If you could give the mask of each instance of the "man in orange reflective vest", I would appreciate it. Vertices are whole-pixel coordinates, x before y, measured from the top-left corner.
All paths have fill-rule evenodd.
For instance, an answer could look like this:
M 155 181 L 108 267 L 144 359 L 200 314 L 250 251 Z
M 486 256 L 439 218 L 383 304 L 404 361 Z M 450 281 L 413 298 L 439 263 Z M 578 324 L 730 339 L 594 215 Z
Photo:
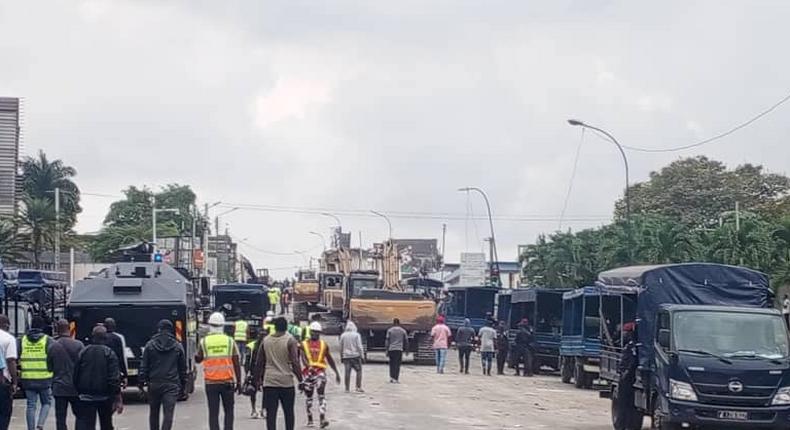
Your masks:
M 224 413 L 224 430 L 232 430 L 234 421 L 234 392 L 241 392 L 241 370 L 239 353 L 233 338 L 224 334 L 225 319 L 221 313 L 215 312 L 210 317 L 208 321 L 210 328 L 209 334 L 202 339 L 195 357 L 195 363 L 203 363 L 205 385 L 209 414 L 209 430 L 219 430 L 219 410 L 221 402 Z
M 299 388 L 306 393 L 306 409 L 309 427 L 313 424 L 313 413 L 312 413 L 314 393 L 318 392 L 320 427 L 325 428 L 330 424 L 326 419 L 326 403 L 325 390 L 327 381 L 326 370 L 328 364 L 336 374 L 336 381 L 339 385 L 341 381 L 336 364 L 325 341 L 320 339 L 322 328 L 320 323 L 316 321 L 310 324 L 310 339 L 301 342 L 300 354 L 303 367 L 303 380 Z

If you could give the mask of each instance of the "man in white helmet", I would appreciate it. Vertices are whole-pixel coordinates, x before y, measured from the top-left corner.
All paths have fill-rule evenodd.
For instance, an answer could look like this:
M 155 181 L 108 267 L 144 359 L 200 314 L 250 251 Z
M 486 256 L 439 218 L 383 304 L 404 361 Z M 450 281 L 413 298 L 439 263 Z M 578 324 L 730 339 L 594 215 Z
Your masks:
M 341 378 L 328 346 L 325 341 L 321 340 L 322 327 L 319 322 L 315 321 L 310 324 L 310 338 L 302 342 L 300 352 L 303 368 L 302 372 L 303 380 L 299 387 L 306 393 L 306 409 L 308 420 L 308 426 L 313 425 L 313 415 L 312 410 L 314 393 L 318 391 L 319 416 L 321 429 L 326 427 L 330 424 L 326 419 L 326 403 L 325 390 L 327 381 L 326 370 L 328 364 L 336 374 L 336 382 L 340 384 Z
M 215 312 L 208 318 L 209 334 L 200 340 L 199 346 L 194 362 L 203 364 L 206 396 L 208 405 L 209 430 L 219 430 L 219 408 L 221 403 L 224 411 L 224 430 L 232 430 L 234 421 L 234 391 L 241 391 L 241 370 L 239 353 L 233 338 L 224 334 L 225 318 L 221 313 Z

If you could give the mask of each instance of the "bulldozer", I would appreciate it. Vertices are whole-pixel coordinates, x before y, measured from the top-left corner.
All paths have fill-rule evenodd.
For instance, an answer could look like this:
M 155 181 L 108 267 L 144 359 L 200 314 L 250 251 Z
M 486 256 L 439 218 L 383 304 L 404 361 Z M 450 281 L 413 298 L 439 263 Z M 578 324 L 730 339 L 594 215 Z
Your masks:
M 398 318 L 409 335 L 409 350 L 418 364 L 433 364 L 435 360 L 431 342 L 430 331 L 435 321 L 436 313 L 436 303 L 425 295 L 415 292 L 406 291 L 400 281 L 400 257 L 396 245 L 390 240 L 383 244 L 376 254 L 382 271 L 362 271 L 350 272 L 346 279 L 344 291 L 345 301 L 344 318 L 354 322 L 362 337 L 366 358 L 368 352 L 385 351 L 386 330 L 392 326 L 393 319 Z
M 293 289 L 293 301 L 292 305 L 294 321 L 309 321 L 310 312 L 316 312 L 321 310 L 318 306 L 320 299 L 320 289 L 318 279 L 314 270 L 307 269 L 296 272 L 296 278 Z

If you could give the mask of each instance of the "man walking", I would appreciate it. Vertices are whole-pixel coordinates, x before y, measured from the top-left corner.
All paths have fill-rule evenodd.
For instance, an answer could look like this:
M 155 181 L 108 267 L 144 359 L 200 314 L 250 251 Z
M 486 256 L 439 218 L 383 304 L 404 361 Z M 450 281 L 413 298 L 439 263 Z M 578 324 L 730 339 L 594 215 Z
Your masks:
M 361 336 L 358 332 L 356 325 L 352 321 L 348 321 L 344 332 L 340 337 L 341 361 L 344 365 L 344 376 L 345 392 L 350 392 L 350 387 L 351 371 L 353 370 L 356 374 L 356 392 L 363 393 L 362 384 L 362 364 L 364 353 L 364 349 Z
M 459 359 L 460 373 L 469 374 L 469 364 L 471 353 L 474 347 L 475 330 L 471 327 L 471 322 L 468 318 L 464 320 L 464 325 L 457 330 L 455 339 L 458 351 Z
M 54 364 L 53 359 L 53 349 L 57 347 L 55 341 L 43 332 L 45 325 L 44 319 L 40 316 L 34 316 L 31 321 L 31 327 L 27 334 L 21 339 L 19 357 L 21 380 L 27 402 L 26 414 L 27 430 L 34 430 L 43 429 L 51 406 L 52 397 L 52 385 Z M 40 399 L 41 407 L 37 412 L 37 403 Z
M 195 358 L 195 362 L 203 364 L 205 388 L 208 406 L 209 424 L 209 430 L 219 430 L 219 412 L 221 402 L 224 414 L 224 430 L 233 430 L 234 418 L 234 391 L 241 391 L 241 372 L 239 355 L 233 339 L 224 334 L 225 318 L 220 312 L 211 313 L 208 321 L 209 327 L 209 334 L 202 339 Z
M 256 405 L 257 401 L 257 394 L 259 390 L 258 386 L 254 383 L 253 378 L 255 368 L 255 364 L 257 361 L 257 354 L 261 353 L 262 349 L 261 347 L 264 337 L 268 335 L 268 330 L 260 329 L 255 336 L 255 339 L 247 344 L 248 357 L 244 360 L 245 380 L 245 385 L 248 382 L 252 383 L 254 387 L 256 387 L 255 391 L 249 394 L 250 398 L 251 410 L 250 416 L 252 419 L 256 419 L 260 417 L 265 417 L 263 403 L 259 412 Z
M 246 345 L 250 337 L 249 334 L 250 327 L 246 320 L 245 321 L 243 317 L 240 312 L 237 319 L 234 324 L 234 330 L 233 337 L 239 352 L 240 358 L 243 363 L 247 355 L 247 349 Z
M 520 365 L 523 360 L 524 366 L 523 376 L 533 376 L 533 359 L 532 346 L 534 343 L 534 337 L 528 320 L 525 318 L 519 323 L 518 328 L 519 328 L 515 338 L 514 353 L 514 363 L 516 372 L 516 376 L 520 376 Z
M 149 419 L 149 430 L 160 430 L 160 409 L 164 410 L 161 425 L 161 430 L 171 430 L 176 403 L 180 395 L 186 392 L 187 376 L 185 353 L 183 347 L 174 336 L 174 326 L 170 320 L 164 319 L 158 323 L 158 332 L 145 346 L 140 367 L 139 375 L 140 385 L 148 385 Z
M 271 312 L 278 312 L 278 305 L 280 301 L 280 293 L 279 289 L 275 288 L 270 288 L 268 292 L 268 296 L 270 307 Z
M 497 331 L 496 348 L 497 370 L 497 375 L 504 375 L 504 371 L 507 360 L 510 347 L 510 343 L 504 321 L 500 321 Z
M 497 337 L 497 333 L 493 326 L 493 321 L 487 319 L 486 325 L 480 329 L 478 335 L 480 342 L 480 347 L 483 375 L 491 376 L 492 363 L 495 351 L 495 341 Z
M 74 367 L 84 346 L 82 342 L 71 338 L 68 320 L 61 319 L 56 322 L 57 335 L 56 340 L 60 347 L 53 350 L 54 375 L 52 388 L 55 404 L 56 430 L 68 430 L 67 420 L 69 405 L 76 418 L 78 407 L 78 394 L 74 384 Z
M 399 378 L 403 352 L 408 349 L 408 334 L 400 325 L 400 320 L 396 317 L 393 321 L 393 326 L 389 328 L 386 333 L 385 346 L 389 360 L 389 367 L 390 383 L 399 383 Z
M 4 357 L 6 366 L 2 369 L 2 379 L 4 383 L 0 383 L 0 430 L 8 430 L 13 410 L 13 396 L 18 385 L 17 359 L 18 353 L 16 338 L 9 333 L 10 321 L 6 315 L 0 315 L 0 353 Z
M 444 325 L 445 319 L 442 315 L 437 317 L 437 324 L 431 329 L 431 334 L 433 341 L 432 347 L 435 352 L 437 371 L 437 373 L 442 374 L 444 373 L 447 352 L 451 336 L 451 332 L 448 326 Z
M 97 415 L 99 419 L 101 430 L 113 430 L 112 415 L 115 411 L 122 414 L 123 408 L 121 397 L 121 378 L 119 361 L 114 352 L 106 346 L 107 338 L 107 332 L 104 326 L 95 326 L 92 332 L 92 343 L 81 351 L 74 368 L 74 384 L 79 397 L 76 430 L 95 430 Z
M 276 332 L 263 338 L 263 351 L 258 353 L 253 380 L 262 383 L 265 408 L 266 412 L 266 430 L 276 430 L 278 404 L 283 407 L 286 430 L 293 430 L 295 422 L 294 411 L 295 394 L 294 379 L 295 377 L 301 385 L 303 379 L 299 363 L 299 345 L 298 341 L 286 333 L 288 325 L 286 319 L 280 316 L 272 321 Z
M 122 379 L 122 385 L 125 385 L 128 378 L 128 365 L 125 352 L 126 348 L 125 337 L 116 331 L 117 327 L 116 321 L 112 318 L 109 317 L 104 320 L 104 325 L 106 329 L 106 345 L 115 353 L 118 360 Z
M 312 322 L 310 326 L 311 338 L 302 342 L 301 355 L 303 366 L 302 374 L 303 380 L 300 385 L 306 396 L 306 409 L 308 420 L 307 426 L 312 426 L 314 421 L 312 412 L 315 392 L 317 391 L 318 396 L 320 428 L 328 427 L 329 423 L 326 419 L 326 411 L 327 405 L 325 391 L 327 382 L 326 369 L 329 364 L 336 376 L 336 382 L 340 384 L 340 376 L 334 360 L 325 341 L 321 340 L 322 327 L 319 322 Z

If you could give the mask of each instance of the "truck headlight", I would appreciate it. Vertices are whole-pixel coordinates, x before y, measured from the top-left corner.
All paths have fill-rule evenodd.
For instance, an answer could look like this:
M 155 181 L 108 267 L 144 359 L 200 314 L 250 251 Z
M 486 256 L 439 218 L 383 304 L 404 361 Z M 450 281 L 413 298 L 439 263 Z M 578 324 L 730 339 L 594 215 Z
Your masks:
M 688 383 L 677 381 L 670 379 L 670 396 L 672 399 L 684 401 L 698 401 L 697 396 L 692 386 Z
M 772 400 L 771 405 L 790 405 L 790 387 L 782 387 L 777 391 Z

